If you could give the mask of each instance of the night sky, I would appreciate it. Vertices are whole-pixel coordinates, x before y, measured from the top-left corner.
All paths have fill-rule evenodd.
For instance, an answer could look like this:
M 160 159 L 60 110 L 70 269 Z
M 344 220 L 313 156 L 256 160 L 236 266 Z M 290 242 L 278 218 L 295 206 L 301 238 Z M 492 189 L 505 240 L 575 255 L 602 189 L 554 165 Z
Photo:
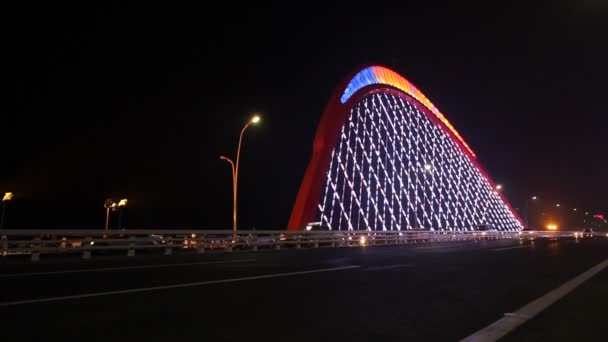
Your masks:
M 3 43 L 7 90 L 1 124 L 3 141 L 0 174 L 0 192 L 13 191 L 16 196 L 7 211 L 7 228 L 102 228 L 104 221 L 103 199 L 128 197 L 130 206 L 124 216 L 127 228 L 231 228 L 231 178 L 229 165 L 218 158 L 220 154 L 234 155 L 240 129 L 254 111 L 263 114 L 262 124 L 248 129 L 243 146 L 240 183 L 240 227 L 284 229 L 310 154 L 315 130 L 325 105 L 338 83 L 350 72 L 368 63 L 384 65 L 403 75 L 424 92 L 462 134 L 496 183 L 502 183 L 513 206 L 521 208 L 527 196 L 539 195 L 546 210 L 559 202 L 564 210 L 575 207 L 594 212 L 608 212 L 608 155 L 606 95 L 608 78 L 608 3 L 597 1 L 553 1 L 533 6 L 528 2 L 500 7 L 491 1 L 469 6 L 461 2 L 454 8 L 428 2 L 427 8 L 401 1 L 386 6 L 375 0 L 364 6 L 351 2 L 336 7 L 291 4 L 260 4 L 246 8 L 229 1 L 196 8 L 139 6 L 28 6 L 7 10 Z

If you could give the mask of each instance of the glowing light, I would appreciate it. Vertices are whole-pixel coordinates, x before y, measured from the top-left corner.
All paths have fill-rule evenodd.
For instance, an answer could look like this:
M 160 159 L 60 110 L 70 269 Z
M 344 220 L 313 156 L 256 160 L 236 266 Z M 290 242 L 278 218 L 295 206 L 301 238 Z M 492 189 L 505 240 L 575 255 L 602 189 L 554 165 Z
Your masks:
M 503 186 L 501 184 L 497 184 L 496 186 L 496 190 L 502 190 Z
M 362 88 L 374 84 L 385 84 L 396 88 L 411 96 L 434 114 L 451 132 L 468 151 L 473 157 L 477 156 L 443 114 L 432 104 L 428 98 L 406 79 L 392 70 L 379 66 L 372 66 L 362 70 L 356 74 L 347 86 L 340 100 L 343 104 L 347 102 L 349 98 Z
M 574 208 L 573 211 L 577 211 L 577 208 Z
M 259 122 L 261 119 L 262 118 L 258 115 L 254 115 L 251 119 L 251 123 L 255 124 Z
M 361 236 L 360 239 L 360 245 L 365 245 L 367 241 L 366 237 L 365 236 Z
M 14 195 L 12 192 L 6 192 L 3 197 L 3 202 L 12 200 L 12 199 Z
M 534 200 L 537 200 L 537 196 L 534 196 L 530 199 Z
M 119 207 L 123 207 L 127 205 L 128 200 L 126 199 L 121 199 L 118 204 Z M 136 206 L 137 208 L 137 205 Z
M 602 214 L 598 214 L 594 215 L 595 218 L 604 219 L 604 215 Z
M 453 230 L 470 230 L 481 224 L 487 224 L 500 231 L 515 231 L 522 228 L 522 224 L 491 182 L 451 135 L 410 100 L 391 93 L 376 92 L 366 95 L 353 105 L 333 148 L 327 172 L 323 181 L 316 219 L 335 230 L 399 231 L 418 228 L 448 231 Z M 431 168 L 434 172 L 420 172 Z
M 557 205 L 556 203 L 556 207 L 560 207 L 560 206 L 559 202 Z
M 548 230 L 557 230 L 558 226 L 555 224 L 549 224 L 546 226 Z

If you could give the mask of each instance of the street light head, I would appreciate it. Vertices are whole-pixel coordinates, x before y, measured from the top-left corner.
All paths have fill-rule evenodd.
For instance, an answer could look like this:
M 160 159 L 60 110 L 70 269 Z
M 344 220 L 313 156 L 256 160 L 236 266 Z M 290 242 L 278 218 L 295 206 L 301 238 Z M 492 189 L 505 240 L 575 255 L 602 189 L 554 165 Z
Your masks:
M 497 184 L 496 186 L 496 190 L 502 190 L 503 187 L 502 184 Z
M 253 116 L 250 121 L 253 124 L 257 124 L 261 119 L 261 117 L 257 114 Z
M 12 199 L 14 195 L 12 192 L 6 192 L 3 197 L 3 200 L 2 201 L 4 202 L 12 200 Z
M 555 224 L 548 224 L 547 227 L 548 230 L 557 230 L 558 226 Z
M 118 204 L 119 207 L 123 207 L 127 205 L 128 199 L 121 199 Z
M 534 200 L 537 200 L 537 196 L 534 196 L 530 199 Z
M 115 206 L 115 202 L 110 198 L 107 198 L 104 203 L 104 208 L 109 208 L 113 207 L 114 204 Z
M 577 211 L 577 208 L 574 208 L 573 211 Z
M 556 207 L 560 207 L 560 206 L 559 202 L 557 205 L 556 203 Z

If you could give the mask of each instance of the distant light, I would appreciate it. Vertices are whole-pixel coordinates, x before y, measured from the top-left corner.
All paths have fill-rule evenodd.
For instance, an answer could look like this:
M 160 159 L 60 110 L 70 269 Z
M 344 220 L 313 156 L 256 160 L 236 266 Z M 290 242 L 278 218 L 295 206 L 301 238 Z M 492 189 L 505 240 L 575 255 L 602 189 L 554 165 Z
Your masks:
M 424 168 L 426 171 L 430 171 L 432 169 L 432 165 L 430 164 L 426 164 L 425 163 Z
M 560 206 L 559 202 L 557 205 L 556 203 L 556 207 L 560 207 Z
M 502 190 L 503 186 L 501 184 L 497 184 L 496 187 L 497 190 Z
M 258 115 L 254 115 L 251 119 L 251 123 L 255 124 L 259 122 L 261 119 L 262 118 Z
M 547 227 L 548 230 L 557 230 L 558 226 L 555 224 L 548 224 Z
M 577 211 L 577 208 L 574 208 L 573 211 Z
M 537 196 L 533 196 L 532 199 L 533 200 L 537 200 Z
M 360 245 L 365 245 L 366 243 L 366 238 L 365 236 L 361 236 L 360 239 Z
M 3 200 L 3 202 L 12 200 L 12 199 L 14 195 L 12 192 L 6 192 L 4 195 L 2 202 Z
M 128 200 L 126 199 L 121 199 L 118 204 L 119 207 L 123 207 L 127 205 Z
M 598 214 L 594 215 L 595 218 L 604 219 L 604 215 L 602 214 Z

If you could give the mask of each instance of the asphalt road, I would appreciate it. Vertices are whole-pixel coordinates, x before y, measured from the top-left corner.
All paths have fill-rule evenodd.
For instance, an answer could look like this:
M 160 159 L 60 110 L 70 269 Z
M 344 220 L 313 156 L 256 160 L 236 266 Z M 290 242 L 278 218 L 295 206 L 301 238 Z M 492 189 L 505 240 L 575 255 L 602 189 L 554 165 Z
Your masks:
M 565 239 L 561 240 L 454 242 L 418 245 L 249 252 L 226 254 L 118 257 L 100 257 L 89 260 L 44 258 L 36 265 L 17 258 L 0 258 L 0 336 L 22 341 L 47 340 L 78 341 L 165 341 L 180 340 L 242 341 L 454 341 L 462 339 L 528 303 L 608 258 L 608 237 L 584 240 Z M 577 336 L 579 341 L 607 341 L 608 337 L 601 322 L 608 313 L 608 269 L 596 276 L 506 337 L 510 341 L 531 340 L 568 341 Z M 576 334 L 576 329 L 585 329 L 585 335 Z

